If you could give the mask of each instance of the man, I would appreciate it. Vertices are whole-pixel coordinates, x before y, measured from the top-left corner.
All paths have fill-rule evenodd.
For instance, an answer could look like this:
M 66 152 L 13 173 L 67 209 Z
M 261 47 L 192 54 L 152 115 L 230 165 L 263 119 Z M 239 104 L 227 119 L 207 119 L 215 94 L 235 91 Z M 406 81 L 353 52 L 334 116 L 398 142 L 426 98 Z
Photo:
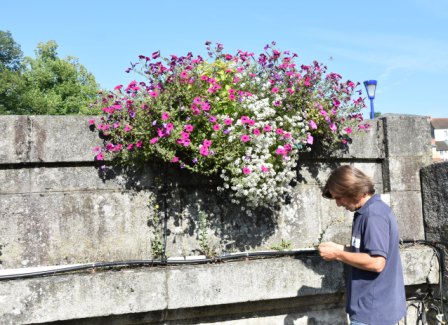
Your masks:
M 406 302 L 401 262 L 399 252 L 399 237 L 396 219 L 390 208 L 381 199 L 379 195 L 374 195 L 375 191 L 372 180 L 358 169 L 348 165 L 339 167 L 333 171 L 329 177 L 323 190 L 323 196 L 335 200 L 337 205 L 355 213 L 352 225 L 352 233 L 351 244 L 347 246 L 340 245 L 333 242 L 326 242 L 319 245 L 318 250 L 323 259 L 329 261 L 339 261 L 348 265 L 348 271 L 346 285 L 346 309 L 352 325 L 392 325 L 397 323 L 406 315 Z

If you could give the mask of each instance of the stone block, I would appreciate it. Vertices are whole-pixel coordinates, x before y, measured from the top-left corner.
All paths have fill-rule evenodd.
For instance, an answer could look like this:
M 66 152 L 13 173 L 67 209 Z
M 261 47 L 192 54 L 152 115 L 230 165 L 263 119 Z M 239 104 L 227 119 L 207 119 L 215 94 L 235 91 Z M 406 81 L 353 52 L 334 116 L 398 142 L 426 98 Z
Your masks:
M 448 162 L 444 162 L 427 166 L 421 170 L 423 207 L 423 214 L 427 240 L 448 242 Z
M 408 240 L 425 239 L 422 212 L 422 208 L 421 193 L 418 191 L 408 191 L 404 192 L 390 192 L 390 205 L 397 218 L 400 238 Z
M 429 118 L 424 116 L 386 114 L 380 117 L 382 121 L 385 129 L 386 153 L 386 157 L 413 157 L 418 156 L 427 157 L 428 159 L 427 163 L 430 164 L 431 152 L 431 136 Z

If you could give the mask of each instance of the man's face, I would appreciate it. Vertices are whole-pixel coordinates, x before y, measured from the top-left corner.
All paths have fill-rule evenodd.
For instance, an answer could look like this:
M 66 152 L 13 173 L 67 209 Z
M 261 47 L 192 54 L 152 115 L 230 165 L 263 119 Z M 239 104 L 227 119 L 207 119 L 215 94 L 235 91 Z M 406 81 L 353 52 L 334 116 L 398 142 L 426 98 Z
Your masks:
M 338 196 L 330 192 L 332 196 L 333 199 L 335 200 L 338 207 L 342 206 L 343 207 L 347 210 L 353 212 L 359 209 L 362 205 L 362 198 L 356 200 L 345 198 L 347 197 Z

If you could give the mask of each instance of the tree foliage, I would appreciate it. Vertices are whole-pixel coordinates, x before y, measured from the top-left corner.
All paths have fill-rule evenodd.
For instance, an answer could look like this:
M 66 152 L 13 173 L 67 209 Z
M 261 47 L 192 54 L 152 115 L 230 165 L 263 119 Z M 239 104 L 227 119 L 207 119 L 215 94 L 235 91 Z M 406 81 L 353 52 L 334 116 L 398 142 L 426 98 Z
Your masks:
M 20 45 L 17 44 L 12 37 L 11 33 L 8 31 L 0 31 L 0 72 L 6 69 L 9 70 L 16 71 L 20 69 L 22 60 L 23 54 L 21 50 Z
M 60 115 L 73 114 L 94 114 L 89 106 L 94 101 L 99 89 L 94 77 L 75 57 L 69 56 L 63 59 L 59 58 L 57 51 L 58 45 L 54 40 L 43 43 L 39 43 L 35 51 L 35 58 L 27 57 L 20 60 L 20 66 L 17 70 L 8 60 L 8 65 L 4 64 L 7 68 L 0 70 L 0 114 Z M 9 57 L 5 53 L 2 57 Z

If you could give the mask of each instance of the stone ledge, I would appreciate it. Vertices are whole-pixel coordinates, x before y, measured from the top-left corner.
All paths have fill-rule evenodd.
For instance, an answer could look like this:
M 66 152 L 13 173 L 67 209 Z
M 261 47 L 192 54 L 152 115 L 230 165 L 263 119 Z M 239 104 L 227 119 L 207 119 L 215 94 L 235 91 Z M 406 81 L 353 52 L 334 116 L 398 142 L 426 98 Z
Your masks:
M 163 268 L 144 268 L 92 273 L 72 274 L 49 277 L 4 281 L 0 282 L 0 318 L 4 324 L 16 324 L 39 323 L 63 320 L 132 314 L 191 308 L 302 297 L 311 299 L 316 296 L 340 295 L 343 290 L 343 272 L 341 263 L 324 261 L 318 256 L 253 260 L 208 265 L 174 266 Z M 438 282 L 438 262 L 431 247 L 419 246 L 402 248 L 402 256 L 406 285 L 414 285 Z

